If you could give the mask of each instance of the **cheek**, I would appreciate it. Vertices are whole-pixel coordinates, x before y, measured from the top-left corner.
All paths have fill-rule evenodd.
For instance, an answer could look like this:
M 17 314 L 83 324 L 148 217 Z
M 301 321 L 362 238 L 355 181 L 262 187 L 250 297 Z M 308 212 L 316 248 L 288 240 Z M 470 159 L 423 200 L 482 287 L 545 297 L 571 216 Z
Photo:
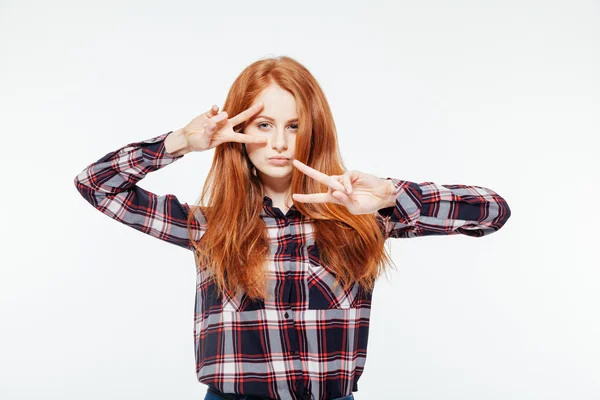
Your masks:
M 261 151 L 261 146 L 257 144 L 245 143 L 246 151 L 247 152 L 249 156 L 251 156 Z

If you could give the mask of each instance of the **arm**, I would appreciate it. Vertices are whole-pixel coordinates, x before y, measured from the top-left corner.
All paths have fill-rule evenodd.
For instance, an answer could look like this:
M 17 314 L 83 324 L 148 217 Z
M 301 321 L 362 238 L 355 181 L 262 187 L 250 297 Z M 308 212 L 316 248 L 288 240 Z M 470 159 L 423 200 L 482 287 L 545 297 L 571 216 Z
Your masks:
M 511 211 L 506 201 L 494 191 L 480 186 L 469 186 L 460 184 L 446 185 L 441 185 L 431 182 L 418 183 L 389 178 L 391 191 L 389 206 L 379 209 L 376 214 L 386 238 L 407 238 L 432 235 L 447 235 L 460 234 L 476 237 L 488 235 L 500 229 L 510 217 Z
M 174 133 L 172 139 L 167 140 L 173 131 L 163 134 L 143 141 L 131 143 L 107 154 L 87 167 L 75 177 L 74 184 L 83 198 L 102 213 L 124 224 L 149 235 L 187 249 L 193 249 L 187 230 L 187 218 L 191 209 L 187 203 L 181 203 L 174 194 L 168 194 L 160 196 L 139 187 L 137 183 L 149 173 L 164 167 L 183 157 L 186 152 L 180 145 Z M 199 240 L 206 226 L 204 215 L 197 211 L 191 229 L 195 240 Z M 166 144 L 171 144 L 169 148 L 177 155 L 169 154 Z

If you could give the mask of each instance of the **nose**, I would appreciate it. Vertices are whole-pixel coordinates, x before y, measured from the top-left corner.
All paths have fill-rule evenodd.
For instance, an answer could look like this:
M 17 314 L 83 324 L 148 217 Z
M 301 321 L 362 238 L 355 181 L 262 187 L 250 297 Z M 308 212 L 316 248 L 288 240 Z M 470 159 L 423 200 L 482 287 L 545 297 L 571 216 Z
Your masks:
M 276 129 L 274 136 L 272 138 L 272 145 L 273 149 L 280 151 L 288 148 L 287 140 L 284 128 L 281 129 Z

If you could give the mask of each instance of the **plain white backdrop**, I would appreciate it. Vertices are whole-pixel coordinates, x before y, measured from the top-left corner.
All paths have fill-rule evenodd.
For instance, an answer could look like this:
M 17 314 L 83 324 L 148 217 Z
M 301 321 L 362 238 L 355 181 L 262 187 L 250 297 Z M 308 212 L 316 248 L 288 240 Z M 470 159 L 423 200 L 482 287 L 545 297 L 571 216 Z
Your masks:
M 600 6 L 598 1 L 301 1 L 171 2 L 142 1 L 0 1 L 0 121 L 3 133 L 2 176 L 3 245 L 0 254 L 0 399 L 203 399 L 206 386 L 196 381 L 193 339 L 195 276 L 193 254 L 113 221 L 82 200 L 72 181 L 83 168 L 121 146 L 180 128 L 215 103 L 221 107 L 232 82 L 245 66 L 263 57 L 286 55 L 296 58 L 313 73 L 325 91 L 333 111 L 344 161 L 348 168 L 409 181 L 478 185 L 493 189 L 508 201 L 513 215 L 501 230 L 486 237 L 446 236 L 388 240 L 397 271 L 377 283 L 374 294 L 367 363 L 355 399 L 600 399 L 600 302 L 598 182 L 600 167 L 597 136 L 600 132 Z M 172 193 L 190 204 L 197 200 L 214 154 L 193 153 L 144 179 L 139 186 L 159 194 Z

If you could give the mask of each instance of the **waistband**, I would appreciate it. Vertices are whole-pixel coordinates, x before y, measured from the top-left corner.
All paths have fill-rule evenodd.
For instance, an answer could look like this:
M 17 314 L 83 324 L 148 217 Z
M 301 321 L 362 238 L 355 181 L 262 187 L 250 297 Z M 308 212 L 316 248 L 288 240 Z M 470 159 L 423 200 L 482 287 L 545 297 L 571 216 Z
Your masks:
M 232 394 L 228 393 L 223 393 L 214 387 L 209 385 L 207 391 L 210 392 L 221 399 L 226 400 L 269 400 L 269 399 L 257 396 Z M 349 395 L 332 399 L 329 400 L 354 400 L 353 393 L 349 394 Z

